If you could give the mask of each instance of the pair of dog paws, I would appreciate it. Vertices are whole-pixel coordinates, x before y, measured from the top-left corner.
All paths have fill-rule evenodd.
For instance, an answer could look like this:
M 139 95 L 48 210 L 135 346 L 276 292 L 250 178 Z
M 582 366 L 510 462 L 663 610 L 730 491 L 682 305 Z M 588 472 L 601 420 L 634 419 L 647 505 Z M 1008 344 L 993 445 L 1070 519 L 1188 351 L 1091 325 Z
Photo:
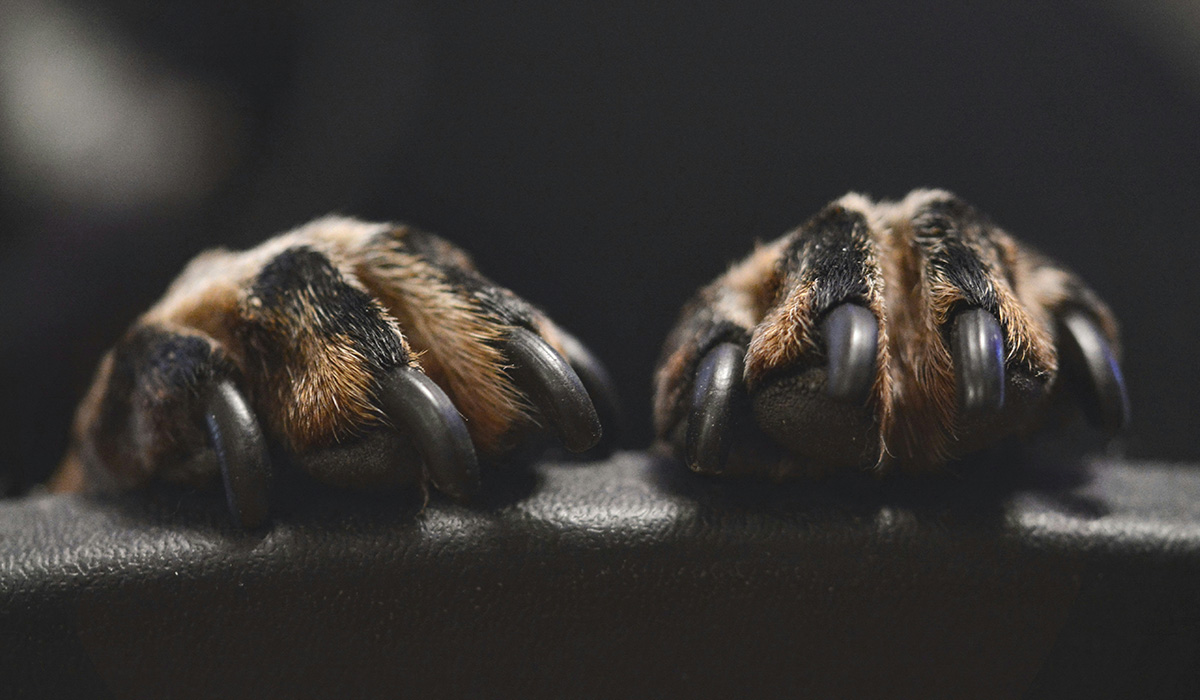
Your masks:
M 467 253 L 434 235 L 402 226 L 327 217 L 243 252 L 208 251 L 191 262 L 158 303 L 145 313 L 105 356 L 76 417 L 70 450 L 54 482 L 59 490 L 136 488 L 157 480 L 203 487 L 223 481 L 235 519 L 249 527 L 267 516 L 272 463 L 287 462 L 330 485 L 365 488 L 409 482 L 428 484 L 455 498 L 468 498 L 479 488 L 479 464 L 496 462 L 547 433 L 576 453 L 595 447 L 616 410 L 612 388 L 598 359 L 539 309 L 478 273 Z M 655 380 L 656 433 L 697 471 L 716 474 L 817 475 L 845 469 L 925 471 L 1012 434 L 1030 430 L 1075 405 L 1104 430 L 1116 431 L 1129 412 L 1119 367 L 1117 325 L 1104 303 L 1075 276 L 1009 236 L 964 202 L 945 192 L 919 189 L 900 202 L 872 202 L 853 193 L 831 204 L 798 229 L 757 249 L 692 298 L 666 342 Z

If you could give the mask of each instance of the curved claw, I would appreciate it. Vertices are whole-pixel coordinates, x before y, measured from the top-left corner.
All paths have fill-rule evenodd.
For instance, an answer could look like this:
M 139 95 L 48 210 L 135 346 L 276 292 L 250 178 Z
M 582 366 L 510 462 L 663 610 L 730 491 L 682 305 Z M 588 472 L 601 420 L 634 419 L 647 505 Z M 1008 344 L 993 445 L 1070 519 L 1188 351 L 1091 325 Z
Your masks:
M 1081 364 L 1087 379 L 1089 397 L 1083 403 L 1084 414 L 1097 427 L 1111 435 L 1118 432 L 1128 424 L 1130 413 L 1130 406 L 1122 373 L 1110 344 L 1098 327 L 1087 315 L 1078 311 L 1071 311 L 1060 317 L 1061 327 L 1066 330 L 1061 339 L 1064 360 Z
M 472 441 L 463 419 L 445 392 L 425 374 L 413 367 L 398 367 L 381 380 L 379 398 L 385 412 L 395 425 L 411 438 L 423 460 L 431 480 L 437 489 L 454 498 L 465 499 L 477 492 L 480 485 L 478 462 Z
M 268 517 L 271 468 L 265 440 L 257 420 L 240 391 L 227 379 L 213 386 L 205 400 L 204 410 L 205 420 L 211 444 L 218 457 L 230 510 L 236 523 L 243 528 L 255 528 L 264 523 Z
M 580 378 L 563 357 L 542 338 L 526 328 L 513 328 L 505 342 L 504 351 L 513 364 L 509 374 L 513 381 L 529 398 L 569 451 L 580 452 L 595 446 L 602 434 L 602 428 L 594 405 Z
M 951 347 L 956 379 L 957 396 L 959 413 L 965 417 L 975 417 L 999 411 L 1003 405 L 1005 392 L 1004 341 L 1000 326 L 992 314 L 981 308 L 971 308 L 958 313 L 954 320 L 951 335 Z
M 730 449 L 729 436 L 736 393 L 742 390 L 742 375 L 745 358 L 745 349 L 732 343 L 722 343 L 710 350 L 700 362 L 696 375 L 690 416 L 688 420 L 685 457 L 689 467 L 701 473 L 720 474 L 724 469 Z
M 821 324 L 822 334 L 825 340 L 828 359 L 826 393 L 832 398 L 853 403 L 865 403 L 875 379 L 878 333 L 878 321 L 870 310 L 853 303 L 844 303 L 830 311 Z
M 612 381 L 605 366 L 581 341 L 560 328 L 558 332 L 568 363 L 578 376 L 591 399 L 601 422 L 603 433 L 601 442 L 605 447 L 614 445 L 623 420 L 623 413 Z

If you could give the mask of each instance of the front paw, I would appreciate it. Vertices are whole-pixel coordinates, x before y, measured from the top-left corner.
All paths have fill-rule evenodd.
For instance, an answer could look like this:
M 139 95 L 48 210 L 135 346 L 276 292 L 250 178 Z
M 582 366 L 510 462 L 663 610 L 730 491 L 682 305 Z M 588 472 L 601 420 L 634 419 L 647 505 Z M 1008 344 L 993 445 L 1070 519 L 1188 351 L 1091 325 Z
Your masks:
M 222 477 L 236 519 L 248 526 L 266 518 L 273 447 L 315 478 L 337 486 L 365 487 L 411 482 L 428 483 L 454 498 L 468 498 L 480 487 L 479 462 L 497 462 L 537 433 L 552 432 L 569 451 L 583 451 L 597 444 L 602 432 L 594 401 L 605 413 L 613 401 L 602 367 L 584 348 L 533 306 L 482 276 L 463 251 L 432 235 L 408 228 L 332 218 L 320 220 L 245 252 L 209 251 L 192 262 L 159 303 L 144 315 L 106 357 L 77 415 L 73 443 L 60 482 L 102 488 L 131 489 L 156 480 L 202 486 Z
M 667 341 L 656 377 L 656 433 L 698 471 L 709 473 L 755 473 L 775 476 L 820 475 L 847 469 L 920 472 L 938 469 L 946 462 L 1042 424 L 1072 396 L 1097 426 L 1111 433 L 1128 421 L 1128 403 L 1117 358 L 1117 326 L 1109 310 L 1078 278 L 1012 238 L 963 201 L 944 191 L 916 190 L 901 202 L 872 202 L 859 195 L 847 195 L 783 238 L 761 247 L 708 286 L 689 303 Z

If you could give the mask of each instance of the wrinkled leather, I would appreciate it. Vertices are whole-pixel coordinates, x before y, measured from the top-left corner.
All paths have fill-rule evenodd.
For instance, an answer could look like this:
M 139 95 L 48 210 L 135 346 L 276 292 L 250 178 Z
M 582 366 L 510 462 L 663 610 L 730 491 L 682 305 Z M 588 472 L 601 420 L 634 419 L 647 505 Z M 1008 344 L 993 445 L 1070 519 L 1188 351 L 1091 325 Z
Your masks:
M 232 528 L 219 498 L 159 493 L 104 500 L 73 496 L 38 496 L 0 504 L 0 663 L 4 696 L 155 698 L 178 697 L 1090 697 L 1196 697 L 1200 674 L 1200 467 L 1102 460 L 1076 470 L 1023 473 L 984 463 L 959 476 L 932 480 L 779 485 L 711 480 L 646 453 L 624 453 L 594 464 L 542 463 L 530 471 L 495 478 L 482 502 L 467 507 L 406 492 L 363 496 L 297 486 L 278 494 L 272 524 L 249 534 Z

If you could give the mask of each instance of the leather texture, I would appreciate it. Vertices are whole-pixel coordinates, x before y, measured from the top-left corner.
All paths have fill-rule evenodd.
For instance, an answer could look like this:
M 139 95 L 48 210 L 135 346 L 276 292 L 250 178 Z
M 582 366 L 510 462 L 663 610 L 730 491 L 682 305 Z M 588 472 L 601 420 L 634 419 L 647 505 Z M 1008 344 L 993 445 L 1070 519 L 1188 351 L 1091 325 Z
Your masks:
M 707 480 L 653 454 L 629 452 L 593 464 L 547 462 L 493 479 L 480 503 L 464 506 L 407 492 L 355 496 L 296 483 L 278 493 L 270 525 L 252 533 L 233 528 L 219 498 L 158 492 L 105 500 L 73 496 L 36 496 L 0 504 L 0 695 L 7 697 L 219 698 L 328 697 L 1055 697 L 1197 697 L 1200 675 L 1200 465 L 1097 461 L 1070 470 L 1014 469 L 999 457 L 954 477 L 914 481 L 855 481 L 785 485 Z

